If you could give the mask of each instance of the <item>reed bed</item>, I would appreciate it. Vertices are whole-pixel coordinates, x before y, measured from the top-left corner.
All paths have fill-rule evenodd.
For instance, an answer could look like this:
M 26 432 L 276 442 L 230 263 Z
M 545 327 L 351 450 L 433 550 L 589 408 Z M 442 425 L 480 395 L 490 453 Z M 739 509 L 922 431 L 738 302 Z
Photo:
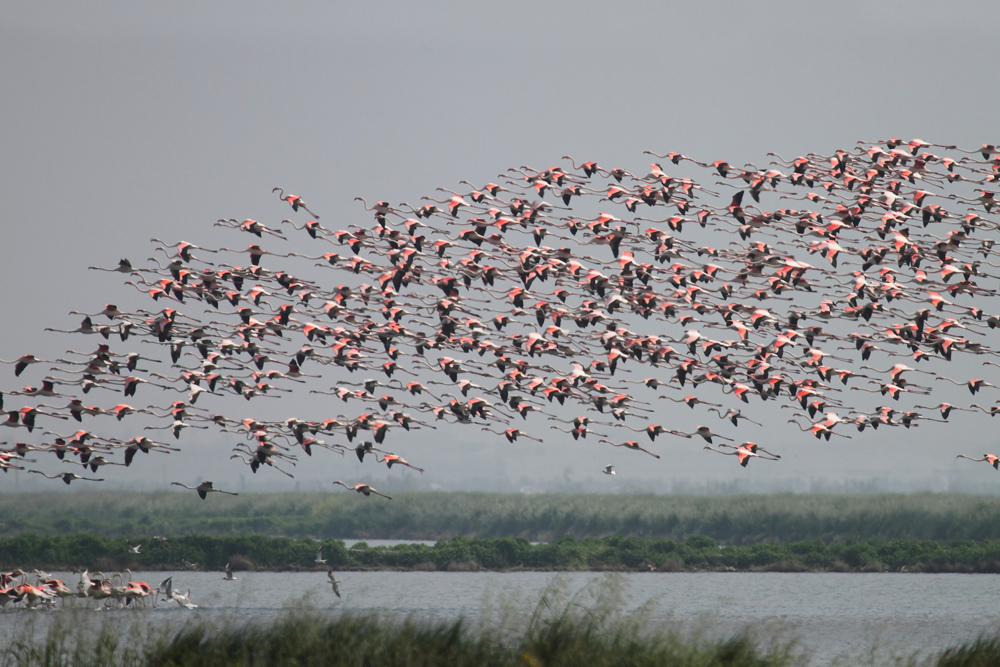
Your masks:
M 592 495 L 413 492 L 393 494 L 394 500 L 366 499 L 347 493 L 249 494 L 232 497 L 213 497 L 204 502 L 186 493 L 160 492 L 148 493 L 80 492 L 72 493 L 0 494 L 0 521 L 6 536 L 21 534 L 54 535 L 89 533 L 112 537 L 143 535 L 266 535 L 296 538 L 445 539 L 457 536 L 478 537 L 524 537 L 534 541 L 552 541 L 564 536 L 580 538 L 611 536 L 680 540 L 702 534 L 728 545 L 770 542 L 873 540 L 1000 540 L 1000 523 L 994 520 L 1000 509 L 1000 497 L 934 493 L 847 495 L 778 494 L 772 495 L 693 496 L 641 494 Z
M 211 665 L 271 666 L 290 665 L 428 665 L 477 666 L 642 665 L 782 667 L 807 664 L 808 655 L 792 641 L 776 641 L 746 630 L 727 637 L 709 637 L 651 620 L 648 606 L 625 612 L 624 581 L 611 575 L 599 579 L 572 595 L 558 578 L 539 596 L 533 610 L 528 613 L 501 600 L 485 609 L 477 619 L 437 620 L 369 614 L 331 614 L 304 607 L 268 623 L 235 623 L 229 620 L 196 619 L 173 631 L 104 621 L 98 629 L 75 624 L 73 619 L 53 625 L 43 640 L 33 639 L 30 625 L 0 650 L 0 665 L 35 667 Z
M 616 665 L 698 667 L 790 667 L 811 665 L 810 651 L 793 639 L 779 638 L 751 625 L 728 636 L 710 636 L 668 621 L 652 621 L 651 604 L 626 612 L 622 581 L 611 574 L 596 580 L 572 596 L 560 580 L 554 580 L 527 614 L 501 602 L 485 608 L 477 619 L 438 620 L 370 614 L 330 613 L 304 606 L 270 622 L 239 623 L 230 619 L 197 617 L 179 627 L 165 628 L 149 623 L 88 616 L 89 623 L 69 612 L 38 639 L 29 620 L 0 650 L 0 667 L 142 667 L 239 665 L 244 666 L 378 665 L 397 666 L 449 665 L 458 666 L 535 666 Z M 875 647 L 866 655 L 836 657 L 832 664 L 961 667 L 984 667 L 1000 664 L 1000 637 L 985 636 L 926 655 L 902 655 Z

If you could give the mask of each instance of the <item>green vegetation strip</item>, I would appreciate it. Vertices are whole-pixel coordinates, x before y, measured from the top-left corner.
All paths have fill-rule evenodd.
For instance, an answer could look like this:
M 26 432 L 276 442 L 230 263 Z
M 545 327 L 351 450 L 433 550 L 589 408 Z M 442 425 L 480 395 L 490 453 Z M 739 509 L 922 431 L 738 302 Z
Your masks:
M 204 502 L 191 492 L 103 492 L 0 494 L 0 535 L 28 534 L 55 535 L 90 533 L 112 537 L 146 535 L 267 535 L 297 538 L 446 539 L 459 535 L 471 537 L 525 537 L 533 541 L 551 541 L 567 535 L 578 539 L 614 535 L 653 539 L 683 540 L 695 535 L 706 535 L 729 545 L 769 542 L 871 540 L 1000 540 L 1000 497 L 945 494 L 797 495 L 680 496 L 645 494 L 596 495 L 400 492 L 385 488 L 395 499 L 367 498 L 347 491 L 282 494 L 244 494 L 234 497 L 215 494 Z
M 259 536 L 226 537 L 188 536 L 159 541 L 143 536 L 132 537 L 133 543 L 142 544 L 141 554 L 130 554 L 124 539 L 83 535 L 60 537 L 24 535 L 0 540 L 0 564 L 7 569 L 83 569 L 110 571 L 126 567 L 142 570 L 167 570 L 191 568 L 221 570 L 230 560 L 236 569 L 283 570 L 316 569 L 315 554 L 320 545 L 328 566 L 341 570 L 387 569 L 436 571 L 515 570 L 637 571 L 858 571 L 959 572 L 1000 573 L 1000 541 L 955 541 L 947 543 L 907 540 L 880 542 L 859 541 L 829 544 L 816 540 L 780 544 L 764 543 L 723 547 L 710 537 L 698 536 L 682 541 L 614 537 L 579 540 L 567 536 L 551 543 L 531 544 L 526 538 L 455 538 L 432 545 L 412 544 L 370 547 L 363 542 L 346 549 L 343 541 L 278 538 Z

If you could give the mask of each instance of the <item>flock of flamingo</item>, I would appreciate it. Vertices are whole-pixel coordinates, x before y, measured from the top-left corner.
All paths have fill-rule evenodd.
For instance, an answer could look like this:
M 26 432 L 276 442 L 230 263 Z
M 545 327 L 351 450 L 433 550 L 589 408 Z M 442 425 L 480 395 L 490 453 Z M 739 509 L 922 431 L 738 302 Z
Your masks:
M 50 573 L 35 569 L 29 573 L 19 569 L 9 572 L 0 572 L 0 608 L 6 611 L 9 605 L 25 609 L 56 608 L 57 601 L 62 601 L 64 607 L 68 600 L 84 599 L 106 608 L 131 609 L 146 608 L 149 600 L 155 608 L 162 594 L 162 601 L 173 602 L 188 610 L 196 609 L 198 605 L 192 602 L 190 588 L 183 594 L 173 587 L 173 576 L 168 577 L 156 589 L 144 581 L 133 581 L 132 569 L 126 568 L 108 577 L 102 572 L 89 573 L 89 568 L 72 572 L 80 576 L 75 591 Z M 340 581 L 336 579 L 332 567 L 327 566 L 328 582 L 337 598 L 341 598 Z M 225 567 L 225 581 L 236 581 L 235 568 L 230 560 Z M 127 539 L 125 548 L 130 555 L 141 554 L 141 544 L 133 545 Z M 327 560 L 323 558 L 322 547 L 317 550 L 314 561 L 319 566 L 326 565 Z M 183 560 L 186 569 L 200 569 L 197 564 Z M 165 545 L 166 538 L 158 536 L 153 538 Z M 35 582 L 29 583 L 33 574 Z
M 92 574 L 86 569 L 79 573 L 79 580 L 75 590 L 70 588 L 61 580 L 48 573 L 36 569 L 29 573 L 22 570 L 0 573 L 0 608 L 6 611 L 9 605 L 23 605 L 24 609 L 53 608 L 60 599 L 65 604 L 67 600 L 83 599 L 110 608 L 145 608 L 149 600 L 155 608 L 161 596 L 163 601 L 173 602 L 186 609 L 194 609 L 199 606 L 191 601 L 189 589 L 183 594 L 172 586 L 172 576 L 163 581 L 158 587 L 154 588 L 144 581 L 133 581 L 131 570 L 127 568 L 108 577 L 98 571 Z M 30 575 L 34 575 L 34 583 L 29 583 Z
M 792 410 L 788 421 L 817 440 L 946 420 L 958 412 L 1000 413 L 1000 403 L 953 405 L 940 400 L 952 383 L 976 395 L 1000 388 L 978 377 L 947 378 L 938 371 L 962 358 L 997 367 L 989 340 L 1000 314 L 988 312 L 997 294 L 995 185 L 1000 177 L 1000 153 L 992 144 L 970 149 L 890 138 L 823 155 L 771 159 L 765 168 L 648 152 L 656 162 L 635 171 L 564 157 L 561 166 L 508 168 L 495 182 L 462 185 L 414 204 L 362 201 L 367 222 L 329 229 L 298 197 L 274 188 L 295 217 L 266 225 L 255 220 L 220 219 L 216 225 L 247 241 L 211 249 L 183 241 L 153 239 L 154 258 L 95 270 L 115 272 L 150 301 L 148 308 L 125 312 L 109 301 L 63 333 L 97 342 L 48 361 L 27 353 L 9 361 L 15 374 L 37 384 L 0 394 L 5 426 L 19 437 L 0 453 L 0 469 L 26 470 L 43 457 L 54 466 L 81 466 L 92 474 L 135 464 L 137 454 L 181 453 L 193 429 L 233 434 L 230 458 L 266 474 L 294 475 L 294 466 L 323 452 L 354 453 L 361 462 L 424 471 L 396 453 L 410 432 L 454 424 L 474 426 L 477 440 L 542 443 L 544 437 L 571 438 L 659 459 L 669 451 L 663 441 L 696 439 L 709 453 L 735 456 L 738 463 L 781 460 L 771 444 L 736 435 L 754 426 L 766 440 L 765 418 L 752 414 L 752 405 L 769 401 Z M 327 414 L 269 418 L 268 400 L 290 413 L 294 390 L 326 395 Z M 104 480 L 64 470 L 29 470 L 64 483 Z M 200 479 L 174 482 L 199 494 L 230 493 Z M 362 495 L 390 498 L 363 481 L 336 482 Z M 958 455 L 998 467 L 998 457 Z
M 173 576 L 168 577 L 156 589 L 144 581 L 133 581 L 133 573 L 128 567 L 107 577 L 103 572 L 90 573 L 88 569 L 73 572 L 80 577 L 75 589 L 70 588 L 61 580 L 49 573 L 36 569 L 29 573 L 19 569 L 9 572 L 0 572 L 0 608 L 6 611 L 9 605 L 25 609 L 56 608 L 57 601 L 62 601 L 64 607 L 68 601 L 80 599 L 108 608 L 146 608 L 149 601 L 155 608 L 158 601 L 173 602 L 188 610 L 196 609 L 198 605 L 192 602 L 190 588 L 183 594 L 173 587 Z M 335 578 L 333 568 L 327 566 L 328 582 L 337 598 L 341 598 L 340 581 Z M 230 560 L 225 567 L 225 581 L 236 581 L 235 570 Z M 327 561 L 322 558 L 322 547 L 315 556 L 315 564 L 325 565 Z M 133 546 L 127 541 L 128 552 L 139 555 L 141 545 Z M 197 569 L 196 564 L 184 562 L 191 569 Z M 29 583 L 33 574 L 35 582 Z

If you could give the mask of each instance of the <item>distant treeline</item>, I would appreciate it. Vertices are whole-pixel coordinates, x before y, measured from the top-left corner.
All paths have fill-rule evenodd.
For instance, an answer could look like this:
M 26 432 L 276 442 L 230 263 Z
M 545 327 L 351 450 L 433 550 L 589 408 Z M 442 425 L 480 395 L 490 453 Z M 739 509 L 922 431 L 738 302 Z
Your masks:
M 111 537 L 202 535 L 263 535 L 298 538 L 412 539 L 435 540 L 456 537 L 524 537 L 534 541 L 552 541 L 567 535 L 578 539 L 609 536 L 680 540 L 696 535 L 706 535 L 728 546 L 765 542 L 876 540 L 1000 540 L 1000 498 L 954 494 L 802 495 L 792 494 L 709 497 L 642 494 L 603 495 L 519 494 L 423 492 L 391 494 L 394 499 L 366 498 L 349 491 L 324 493 L 246 494 L 235 497 L 215 494 L 203 502 L 193 493 L 82 492 L 76 493 L 0 494 L 0 536 L 27 533 L 51 536 L 88 533 Z
M 370 547 L 363 542 L 346 549 L 343 541 L 280 538 L 257 536 L 230 537 L 188 536 L 157 540 L 146 537 L 134 537 L 143 546 L 139 554 L 130 553 L 125 540 L 85 535 L 54 537 L 24 535 L 0 540 L 0 569 L 83 569 L 111 571 L 126 567 L 142 570 L 167 570 L 191 568 L 220 570 L 230 561 L 236 569 L 299 570 L 321 568 L 314 560 L 319 546 L 328 566 L 338 570 L 385 569 L 440 571 L 509 570 L 670 571 L 882 571 L 1000 573 L 1000 540 L 943 542 L 910 540 L 842 542 L 830 544 L 816 540 L 780 544 L 768 543 L 723 547 L 710 537 L 696 536 L 683 541 L 615 537 L 578 540 L 568 536 L 551 543 L 532 544 L 525 538 L 455 538 L 432 545 L 414 544 Z

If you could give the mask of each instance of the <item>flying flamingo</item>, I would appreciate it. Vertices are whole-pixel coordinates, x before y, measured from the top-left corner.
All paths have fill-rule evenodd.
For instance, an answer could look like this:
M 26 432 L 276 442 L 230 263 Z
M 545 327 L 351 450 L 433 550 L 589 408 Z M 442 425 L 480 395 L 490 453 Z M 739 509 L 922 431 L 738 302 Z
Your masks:
M 203 481 L 202 483 L 194 487 L 177 482 L 173 482 L 170 484 L 180 486 L 186 489 L 196 491 L 202 500 L 206 499 L 208 493 L 215 492 L 236 496 L 240 494 L 234 492 L 230 492 L 214 488 L 212 481 Z
M 363 462 L 365 454 L 374 454 L 377 461 L 377 454 L 378 450 L 374 447 L 374 443 L 370 441 L 363 441 L 356 446 L 355 449 L 356 454 L 360 462 Z
M 627 425 L 624 425 L 625 428 L 637 433 L 645 433 L 651 441 L 654 441 L 657 436 L 667 433 L 674 434 L 678 434 L 674 431 L 666 428 L 658 424 L 649 424 L 648 426 L 642 429 L 637 429 Z
M 984 407 L 977 404 L 972 404 L 969 408 L 976 408 L 989 415 L 992 417 L 997 416 L 1000 412 L 1000 404 L 992 406 L 988 409 Z
M 75 480 L 82 480 L 99 482 L 106 481 L 102 478 L 88 478 L 79 476 L 74 473 L 69 472 L 53 475 L 49 475 L 43 472 L 36 470 L 29 470 L 28 472 L 41 474 L 50 479 L 61 479 L 68 485 Z
M 733 425 L 738 427 L 738 420 L 742 419 L 761 427 L 762 424 L 748 418 L 738 409 L 732 408 L 728 409 L 724 415 L 720 410 L 710 408 L 710 411 L 717 413 L 721 419 L 729 419 L 733 424 Z
M 93 266 L 88 267 L 89 270 L 94 270 L 123 273 L 127 274 L 136 273 L 132 266 L 131 262 L 126 258 L 119 259 L 118 267 L 111 269 Z
M 937 406 L 931 406 L 915 405 L 916 408 L 939 410 L 943 419 L 947 420 L 952 411 L 965 411 L 972 412 L 972 408 L 962 408 L 951 405 L 947 403 L 942 403 Z
M 507 429 L 503 432 L 496 431 L 492 429 L 483 429 L 485 430 L 500 435 L 504 435 L 510 444 L 516 441 L 520 437 L 521 437 L 538 442 L 544 442 L 540 439 L 528 435 L 516 428 L 511 428 Z
M 337 479 L 333 484 L 343 486 L 348 489 L 353 490 L 359 493 L 363 494 L 367 497 L 373 494 L 392 500 L 392 498 L 379 492 L 375 489 L 367 484 L 361 483 L 356 484 L 352 487 Z
M 717 407 L 721 407 L 721 405 L 707 402 L 702 400 L 695 396 L 687 396 L 680 399 L 676 399 L 666 395 L 660 395 L 659 398 L 669 400 L 673 402 L 686 404 L 693 409 L 698 404 L 702 404 Z
M 961 454 L 955 458 L 965 458 L 977 462 L 987 462 L 995 468 L 995 469 L 1000 470 L 1000 457 L 987 453 L 981 458 L 974 458 Z
M 0 360 L 0 363 L 11 364 L 15 364 L 15 376 L 19 376 L 29 365 L 37 363 L 55 363 L 36 358 L 33 354 L 26 354 L 15 360 Z
M 996 386 L 982 379 L 976 378 L 971 379 L 966 382 L 961 382 L 942 376 L 937 376 L 934 380 L 943 380 L 959 386 L 964 386 L 968 388 L 971 394 L 975 395 L 982 387 L 990 387 L 997 388 Z
M 385 462 L 388 468 L 391 468 L 393 464 L 399 464 L 413 469 L 423 474 L 424 470 L 409 463 L 399 456 L 392 454 L 387 454 L 378 462 Z
M 763 460 L 777 460 L 781 457 L 771 453 L 752 442 L 745 442 L 738 446 L 728 445 L 722 444 L 721 447 L 726 447 L 735 450 L 730 452 L 720 450 L 707 445 L 703 448 L 725 455 L 736 455 L 741 466 L 746 467 L 751 457 L 761 458 Z M 766 456 L 761 455 L 766 454 Z
M 301 197 L 294 195 L 285 195 L 283 188 L 279 187 L 273 188 L 272 192 L 280 191 L 279 198 L 283 201 L 288 202 L 296 213 L 300 207 L 301 208 L 310 214 L 314 218 L 318 220 L 319 216 L 310 211 Z
M 359 196 L 354 199 L 362 201 L 366 211 L 374 211 L 376 218 L 379 222 L 384 224 L 386 214 L 392 214 L 401 217 L 391 206 L 387 201 L 376 201 L 373 206 L 369 207 L 367 202 L 364 198 Z
M 635 441 L 628 441 L 621 443 L 615 443 L 606 439 L 600 439 L 599 442 L 604 442 L 612 445 L 616 447 L 625 447 L 633 450 L 642 451 L 658 459 L 661 458 L 660 455 L 654 453 L 642 447 Z
M 125 463 L 114 462 L 106 460 L 103 456 L 98 455 L 90 457 L 87 462 L 83 463 L 82 464 L 85 469 L 89 467 L 92 472 L 96 473 L 98 468 L 103 466 L 110 465 L 121 466 L 126 467 Z
M 676 435 L 689 438 L 696 435 L 701 437 L 710 444 L 714 444 L 711 438 L 715 437 L 732 442 L 732 439 L 713 432 L 709 427 L 700 425 L 696 427 L 696 431 L 689 434 L 675 431 L 671 432 Z

